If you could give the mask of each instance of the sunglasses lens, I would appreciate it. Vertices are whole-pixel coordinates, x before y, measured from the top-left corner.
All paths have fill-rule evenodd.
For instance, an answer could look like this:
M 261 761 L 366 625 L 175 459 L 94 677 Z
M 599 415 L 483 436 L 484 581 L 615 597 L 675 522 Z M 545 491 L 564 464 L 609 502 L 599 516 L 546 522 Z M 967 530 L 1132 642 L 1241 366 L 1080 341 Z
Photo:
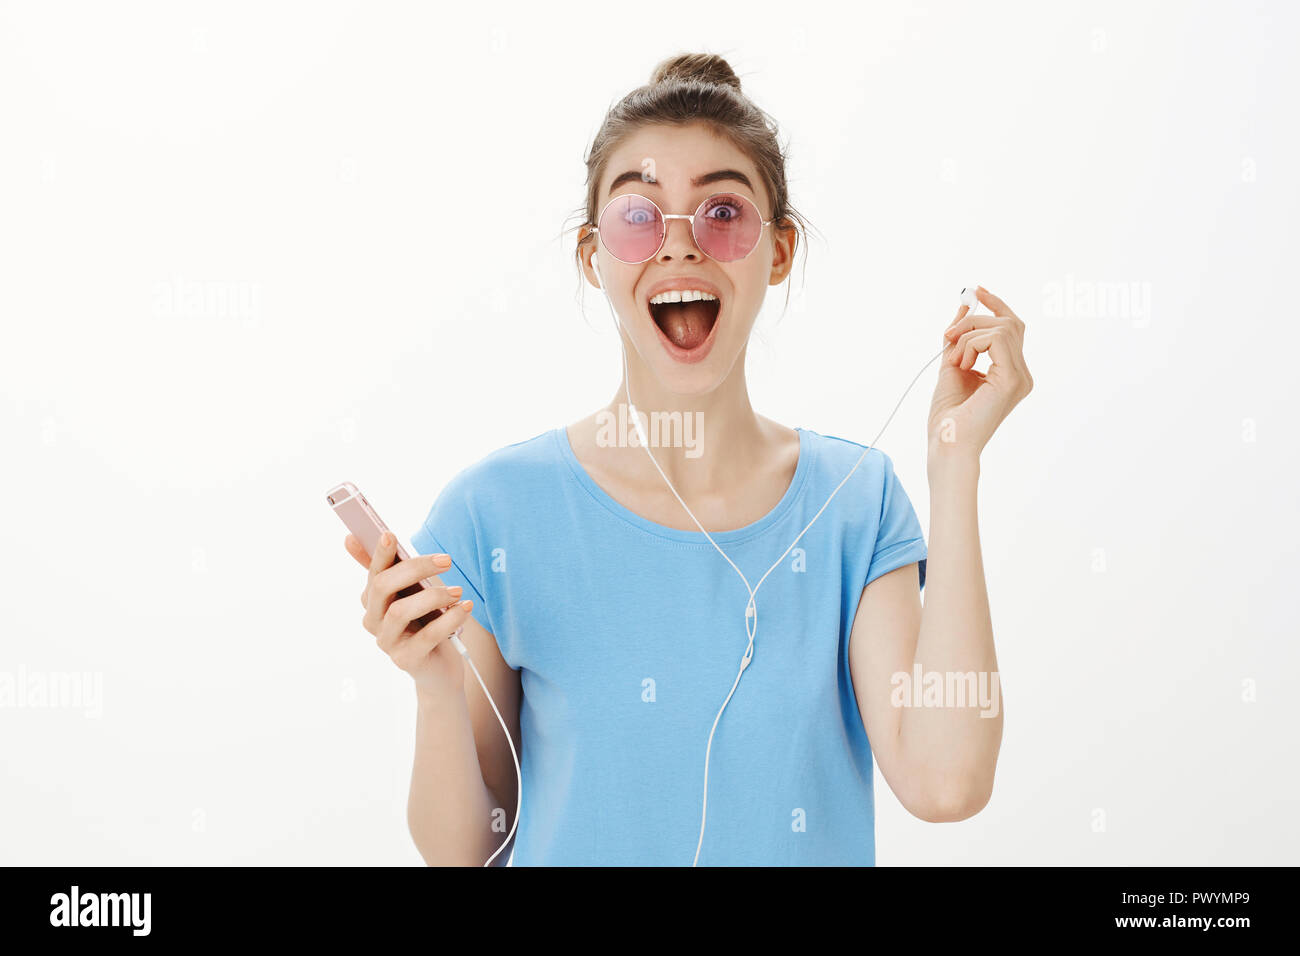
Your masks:
M 598 223 L 599 234 L 608 251 L 619 260 L 630 263 L 642 262 L 654 255 L 664 237 L 664 222 L 657 207 L 650 201 L 638 195 L 630 194 L 617 197 L 607 205 Z
M 758 208 L 746 198 L 737 194 L 726 193 L 709 197 L 697 210 L 694 226 L 696 240 L 701 250 L 714 259 L 725 262 L 744 258 L 756 247 L 763 224 Z

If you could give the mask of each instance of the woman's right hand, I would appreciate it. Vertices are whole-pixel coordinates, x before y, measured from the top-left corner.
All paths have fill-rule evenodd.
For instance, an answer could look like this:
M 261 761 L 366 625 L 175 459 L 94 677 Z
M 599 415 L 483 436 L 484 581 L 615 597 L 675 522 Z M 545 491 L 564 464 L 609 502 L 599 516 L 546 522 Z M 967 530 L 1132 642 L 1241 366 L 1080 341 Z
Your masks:
M 383 536 L 373 557 L 368 554 L 353 534 L 347 534 L 344 547 L 368 572 L 366 584 L 361 594 L 361 603 L 366 610 L 361 623 L 396 665 L 411 675 L 415 682 L 418 694 L 439 697 L 450 692 L 463 692 L 464 665 L 460 655 L 448 638 L 464 624 L 472 607 L 472 601 L 460 599 L 462 588 L 442 586 L 436 575 L 450 567 L 450 557 L 445 555 L 418 556 L 393 564 L 397 546 L 395 537 L 388 533 Z M 397 597 L 398 592 L 427 578 L 438 580 L 438 587 L 420 589 L 409 596 Z M 426 624 L 418 620 L 437 608 L 445 608 L 442 614 Z

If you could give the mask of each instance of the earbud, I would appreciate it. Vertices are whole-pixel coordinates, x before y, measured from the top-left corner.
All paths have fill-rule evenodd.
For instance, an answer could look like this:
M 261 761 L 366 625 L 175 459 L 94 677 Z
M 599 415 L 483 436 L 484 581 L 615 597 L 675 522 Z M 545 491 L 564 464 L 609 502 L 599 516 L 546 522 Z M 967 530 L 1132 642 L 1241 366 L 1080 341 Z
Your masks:
M 977 285 L 969 285 L 961 290 L 960 300 L 960 304 L 967 306 L 970 312 L 973 312 L 980 304 L 976 294 Z

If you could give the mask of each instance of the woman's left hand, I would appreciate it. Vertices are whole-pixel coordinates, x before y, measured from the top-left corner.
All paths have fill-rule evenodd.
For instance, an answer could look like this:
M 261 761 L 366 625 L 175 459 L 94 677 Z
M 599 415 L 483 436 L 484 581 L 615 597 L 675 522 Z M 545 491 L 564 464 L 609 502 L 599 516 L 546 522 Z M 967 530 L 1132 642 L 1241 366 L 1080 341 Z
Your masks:
M 961 305 L 954 321 L 943 335 L 947 345 L 940 359 L 941 367 L 932 403 L 928 429 L 931 455 L 947 450 L 965 451 L 977 456 L 999 425 L 1016 405 L 1032 390 L 1033 382 L 1023 354 L 1024 322 L 998 297 L 979 286 L 976 298 L 994 314 L 968 315 L 968 306 Z M 977 355 L 987 351 L 992 361 L 986 373 L 974 371 Z

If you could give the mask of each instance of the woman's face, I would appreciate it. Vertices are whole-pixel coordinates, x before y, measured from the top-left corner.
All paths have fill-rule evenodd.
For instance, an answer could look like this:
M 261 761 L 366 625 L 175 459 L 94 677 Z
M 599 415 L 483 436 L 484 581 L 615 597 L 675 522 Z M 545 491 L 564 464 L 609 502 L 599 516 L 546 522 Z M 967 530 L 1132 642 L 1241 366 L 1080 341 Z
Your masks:
M 645 263 L 627 264 L 613 257 L 597 240 L 581 248 L 585 272 L 595 285 L 589 257 L 597 254 L 600 277 L 635 352 L 651 374 L 670 392 L 686 395 L 710 393 L 726 379 L 744 350 L 769 285 L 779 284 L 790 272 L 795 241 L 794 229 L 777 230 L 775 222 L 762 228 L 757 246 L 745 259 L 722 263 L 704 254 L 695 243 L 689 219 L 669 219 L 663 248 Z M 733 192 L 754 201 L 764 221 L 772 217 L 772 203 L 752 161 L 730 141 L 715 135 L 702 123 L 683 127 L 649 126 L 628 137 L 612 154 L 601 180 L 597 214 L 611 198 L 636 192 L 654 201 L 665 214 L 694 213 L 703 200 L 716 193 Z M 682 279 L 702 282 L 719 301 L 651 306 L 650 299 L 661 288 L 679 285 Z

